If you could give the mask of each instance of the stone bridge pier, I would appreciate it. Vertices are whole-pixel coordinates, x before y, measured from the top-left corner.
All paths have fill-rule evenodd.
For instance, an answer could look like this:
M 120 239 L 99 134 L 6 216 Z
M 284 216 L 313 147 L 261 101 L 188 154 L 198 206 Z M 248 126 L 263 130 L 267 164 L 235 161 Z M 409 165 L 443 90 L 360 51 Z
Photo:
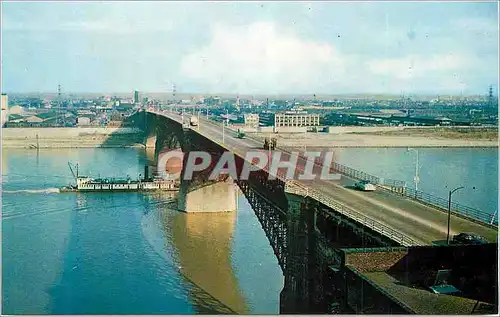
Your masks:
M 145 133 L 144 142 L 147 154 L 151 157 L 149 170 L 150 174 L 160 174 L 162 169 L 169 175 L 180 174 L 180 189 L 178 195 L 178 210 L 185 212 L 221 212 L 236 211 L 237 193 L 235 182 L 229 177 L 220 177 L 214 180 L 208 179 L 223 151 L 221 147 L 190 129 L 183 128 L 180 124 L 169 119 L 152 113 L 138 112 L 136 121 Z M 204 151 L 210 154 L 212 161 L 207 169 L 193 172 L 191 179 L 185 179 L 186 167 L 188 163 L 189 154 L 194 151 Z M 181 162 L 176 158 L 171 158 L 164 163 L 162 157 L 171 151 L 181 151 L 185 154 Z
M 220 146 L 193 131 L 188 129 L 183 136 L 185 136 L 183 144 L 184 157 L 178 203 L 178 209 L 185 212 L 227 212 L 236 211 L 237 207 L 237 186 L 232 178 L 228 175 L 219 175 L 215 178 L 211 177 L 212 172 L 217 165 L 221 156 L 224 151 Z M 211 160 L 210 164 L 202 170 L 190 172 L 185 166 L 202 163 L 198 160 L 196 161 L 190 160 L 189 154 L 195 151 L 207 152 Z

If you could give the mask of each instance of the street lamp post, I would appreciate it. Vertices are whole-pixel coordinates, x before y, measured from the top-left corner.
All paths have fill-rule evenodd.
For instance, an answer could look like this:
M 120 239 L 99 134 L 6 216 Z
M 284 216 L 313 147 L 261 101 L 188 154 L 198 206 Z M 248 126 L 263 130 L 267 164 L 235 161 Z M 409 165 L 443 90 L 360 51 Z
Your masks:
M 411 151 L 412 150 L 416 152 L 416 156 L 415 173 L 414 179 L 415 187 L 415 196 L 417 195 L 419 179 L 419 152 L 417 149 L 409 148 L 408 147 L 407 151 Z
M 198 125 L 197 130 L 200 130 L 200 114 L 201 110 L 198 110 L 198 116 L 197 117 L 198 121 Z
M 230 110 L 226 109 L 226 121 L 225 119 L 226 123 L 226 126 L 229 127 L 229 111 Z
M 450 228 L 451 210 L 451 204 L 452 194 L 457 191 L 466 187 L 462 186 L 461 186 L 449 191 L 448 208 L 448 216 L 447 235 L 447 244 L 449 244 Z M 475 189 L 475 187 L 472 188 Z
M 229 120 L 228 109 L 226 109 L 226 116 L 225 120 L 222 121 L 222 141 L 224 145 L 225 142 L 225 123 L 226 121 L 228 125 Z

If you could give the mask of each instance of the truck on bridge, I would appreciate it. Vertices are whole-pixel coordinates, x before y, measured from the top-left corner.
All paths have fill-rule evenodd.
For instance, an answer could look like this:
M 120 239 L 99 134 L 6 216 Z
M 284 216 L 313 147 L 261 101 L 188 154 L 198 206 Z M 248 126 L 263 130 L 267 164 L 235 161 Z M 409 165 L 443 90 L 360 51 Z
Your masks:
M 265 150 L 275 150 L 277 144 L 277 140 L 276 138 L 272 138 L 266 137 L 264 140 L 264 146 L 263 146 Z
M 240 129 L 238 129 L 237 136 L 237 138 L 241 139 L 245 138 L 245 132 Z
M 193 126 L 198 126 L 199 122 L 198 123 L 198 118 L 195 116 L 191 116 L 190 121 L 190 125 Z

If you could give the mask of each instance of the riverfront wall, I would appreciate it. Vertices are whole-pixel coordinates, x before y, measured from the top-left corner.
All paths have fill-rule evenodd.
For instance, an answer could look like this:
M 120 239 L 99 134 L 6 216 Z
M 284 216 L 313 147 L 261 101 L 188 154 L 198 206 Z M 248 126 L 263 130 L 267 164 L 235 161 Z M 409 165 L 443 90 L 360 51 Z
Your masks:
M 71 148 L 106 147 L 139 147 L 143 146 L 144 140 L 144 133 L 139 128 L 117 127 L 110 127 L 100 128 L 95 128 L 1 128 L 2 138 L 2 148 Z

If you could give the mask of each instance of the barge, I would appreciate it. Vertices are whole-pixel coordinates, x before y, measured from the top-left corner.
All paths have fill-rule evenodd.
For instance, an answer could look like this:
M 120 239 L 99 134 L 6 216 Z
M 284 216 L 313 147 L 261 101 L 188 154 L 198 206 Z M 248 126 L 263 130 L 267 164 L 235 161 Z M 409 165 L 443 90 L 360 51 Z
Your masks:
M 145 168 L 145 177 L 142 179 L 136 179 L 134 180 L 129 177 L 124 179 L 110 178 L 93 178 L 85 176 L 80 176 L 78 173 L 78 163 L 76 166 L 76 173 L 74 172 L 70 163 L 68 163 L 71 171 L 76 181 L 76 185 L 65 186 L 60 188 L 60 192 L 123 192 L 162 191 L 179 191 L 179 181 L 174 179 L 150 178 L 148 176 L 148 167 Z

